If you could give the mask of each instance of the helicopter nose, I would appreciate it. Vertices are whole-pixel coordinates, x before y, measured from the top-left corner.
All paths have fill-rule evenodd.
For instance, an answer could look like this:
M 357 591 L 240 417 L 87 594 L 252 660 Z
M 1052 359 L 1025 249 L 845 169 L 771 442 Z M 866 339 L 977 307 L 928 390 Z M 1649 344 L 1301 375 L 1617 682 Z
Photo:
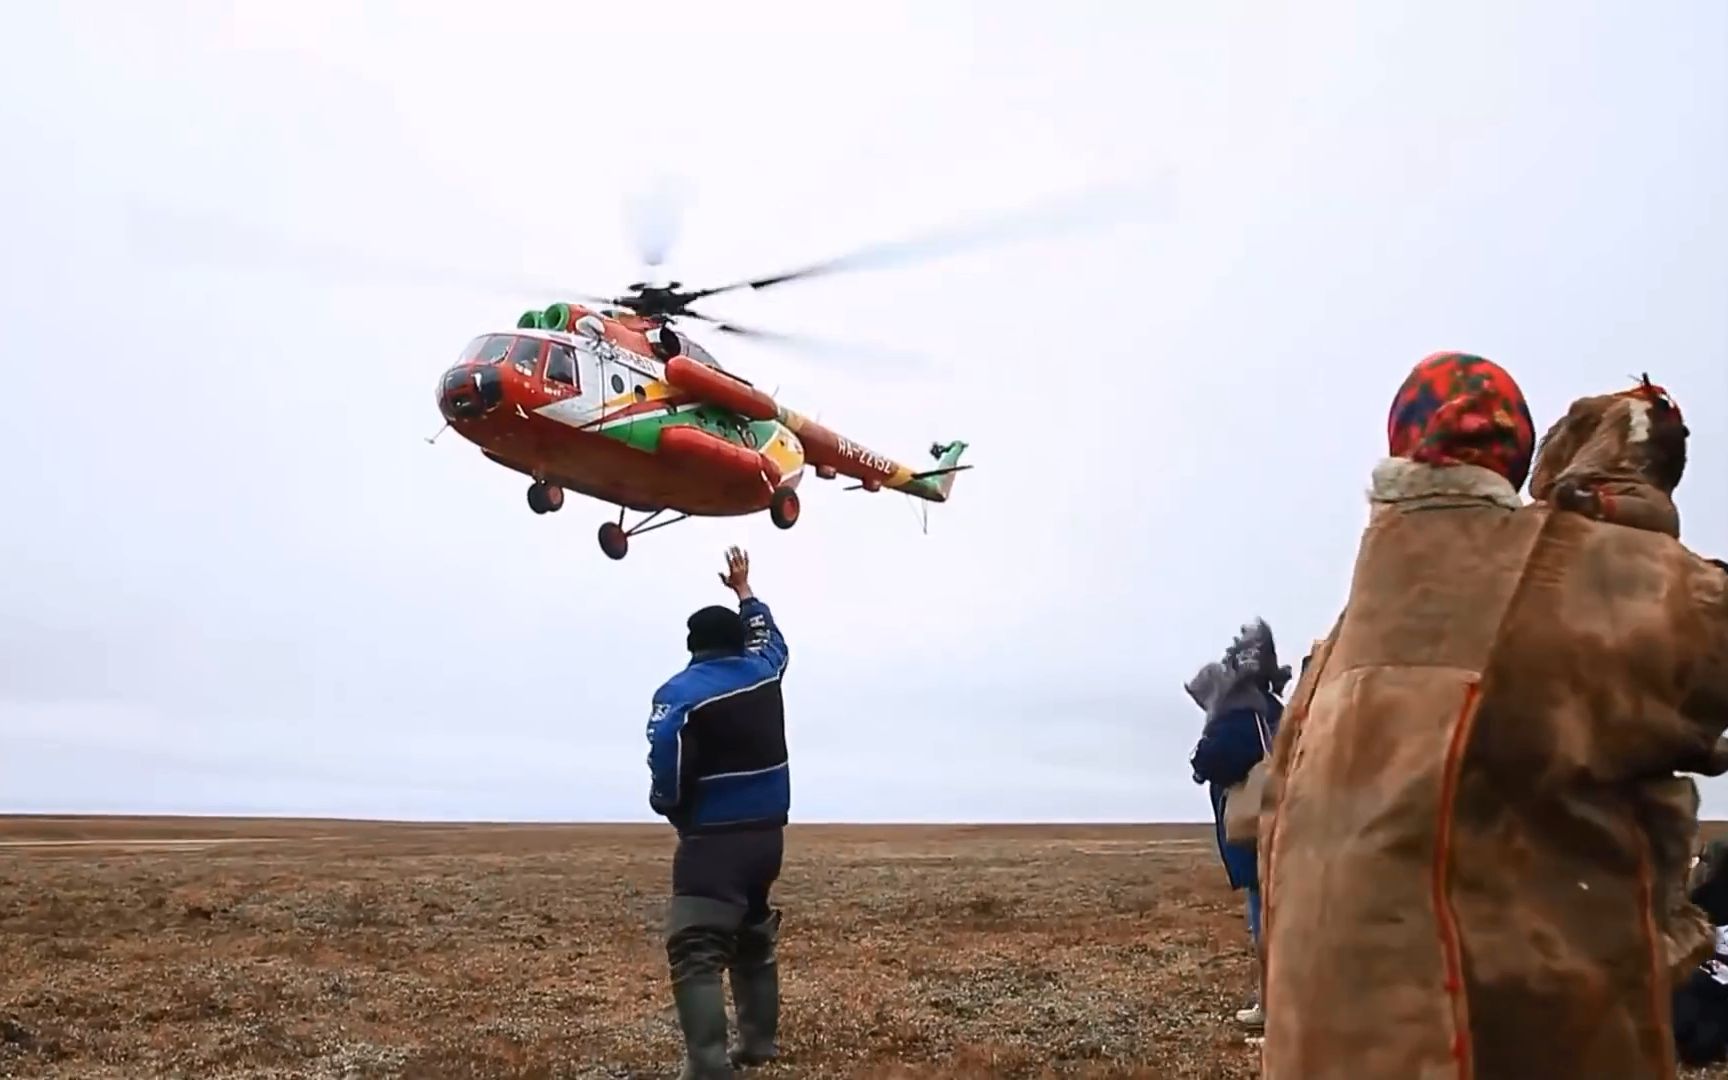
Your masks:
M 441 413 L 449 421 L 476 419 L 490 412 L 502 403 L 504 395 L 503 377 L 496 366 L 465 366 L 451 369 L 445 373 L 440 382 L 438 400 Z

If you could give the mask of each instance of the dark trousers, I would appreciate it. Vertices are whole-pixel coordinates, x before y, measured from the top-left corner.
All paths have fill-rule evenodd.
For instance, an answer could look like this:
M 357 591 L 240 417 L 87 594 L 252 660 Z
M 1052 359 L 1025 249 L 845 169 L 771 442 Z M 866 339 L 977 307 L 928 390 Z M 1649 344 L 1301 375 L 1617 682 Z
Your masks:
M 768 897 L 781 871 L 784 852 L 784 830 L 775 828 L 689 836 L 680 839 L 674 856 L 672 870 L 672 889 L 674 896 L 701 897 L 744 907 L 744 923 L 757 923 L 769 914 Z
M 1676 990 L 1673 1000 L 1673 1025 L 1677 1051 L 1682 1063 L 1692 1066 L 1712 1064 L 1728 1060 L 1728 988 L 1718 983 L 1703 971 L 1694 971 L 1686 982 Z
M 667 947 L 672 976 L 676 982 L 693 976 L 716 975 L 729 968 L 757 968 L 773 963 L 780 915 L 770 906 L 770 893 L 780 874 L 784 852 L 784 831 L 776 828 L 680 837 L 672 863 L 672 899 L 668 909 Z

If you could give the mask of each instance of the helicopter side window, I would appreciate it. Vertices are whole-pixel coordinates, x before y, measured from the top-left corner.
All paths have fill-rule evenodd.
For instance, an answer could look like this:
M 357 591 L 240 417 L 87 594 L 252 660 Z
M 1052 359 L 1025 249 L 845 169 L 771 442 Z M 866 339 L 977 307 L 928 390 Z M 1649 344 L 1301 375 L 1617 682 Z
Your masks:
M 547 343 L 537 338 L 520 337 L 516 339 L 509 352 L 508 361 L 524 375 L 532 376 L 535 372 L 542 346 Z
M 569 346 L 559 343 L 552 343 L 549 350 L 545 378 L 549 381 L 559 382 L 573 387 L 577 385 L 575 360 L 573 352 Z

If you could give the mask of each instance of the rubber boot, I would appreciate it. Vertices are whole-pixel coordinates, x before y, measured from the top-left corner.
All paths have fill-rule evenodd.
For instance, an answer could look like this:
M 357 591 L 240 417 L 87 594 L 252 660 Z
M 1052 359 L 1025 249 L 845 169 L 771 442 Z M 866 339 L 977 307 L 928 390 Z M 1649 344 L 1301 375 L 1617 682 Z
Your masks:
M 763 922 L 740 928 L 730 972 L 732 994 L 736 1010 L 739 1038 L 729 1052 L 732 1065 L 744 1067 L 766 1063 L 778 1057 L 779 992 L 776 948 L 781 920 L 780 911 L 774 910 Z
M 725 1008 L 725 988 L 721 977 L 716 974 L 691 976 L 673 984 L 673 993 L 686 1050 L 686 1060 L 679 1080 L 729 1080 L 735 1075 L 727 1053 L 727 1016 Z
M 743 919 L 743 907 L 706 899 L 674 896 L 667 910 L 666 948 L 677 1013 L 685 1044 L 685 1063 L 680 1080 L 726 1080 L 734 1075 L 728 1054 L 724 973 L 731 964 L 736 934 Z

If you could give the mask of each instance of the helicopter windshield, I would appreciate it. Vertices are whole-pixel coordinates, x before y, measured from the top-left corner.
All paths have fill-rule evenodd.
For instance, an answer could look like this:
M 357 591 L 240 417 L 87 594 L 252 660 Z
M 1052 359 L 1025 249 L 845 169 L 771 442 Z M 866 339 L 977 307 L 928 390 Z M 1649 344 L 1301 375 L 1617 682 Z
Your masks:
M 509 352 L 515 339 L 513 335 L 499 334 L 488 334 L 474 338 L 464 349 L 453 366 L 459 366 L 478 363 L 490 365 L 501 362 Z

